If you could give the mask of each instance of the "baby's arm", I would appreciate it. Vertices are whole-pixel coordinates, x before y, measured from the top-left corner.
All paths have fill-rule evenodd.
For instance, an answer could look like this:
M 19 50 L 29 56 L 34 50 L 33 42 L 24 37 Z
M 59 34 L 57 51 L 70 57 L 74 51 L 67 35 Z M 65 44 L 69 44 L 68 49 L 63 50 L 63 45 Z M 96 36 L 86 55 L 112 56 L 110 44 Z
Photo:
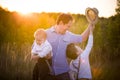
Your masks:
M 31 59 L 36 60 L 38 60 L 39 56 L 38 57 L 38 53 L 35 52 L 34 47 L 31 52 Z
M 36 60 L 38 60 L 39 57 L 37 52 L 36 51 L 36 43 L 34 42 L 32 46 L 31 55 L 31 59 Z

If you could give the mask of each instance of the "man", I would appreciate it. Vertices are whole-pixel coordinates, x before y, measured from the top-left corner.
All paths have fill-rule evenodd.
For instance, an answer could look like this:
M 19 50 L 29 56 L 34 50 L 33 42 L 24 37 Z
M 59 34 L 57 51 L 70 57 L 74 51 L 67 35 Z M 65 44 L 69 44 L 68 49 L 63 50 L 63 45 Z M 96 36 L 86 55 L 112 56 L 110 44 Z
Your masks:
M 56 24 L 57 25 L 55 25 L 50 28 L 46 30 L 47 34 L 47 39 L 50 43 L 52 47 L 53 56 L 52 59 L 52 64 L 53 74 L 55 75 L 55 79 L 58 80 L 70 80 L 70 77 L 68 72 L 69 70 L 69 66 L 67 62 L 66 53 L 66 48 L 69 43 L 80 43 L 86 40 L 88 36 L 90 31 L 90 27 L 92 27 L 92 26 L 90 23 L 87 29 L 80 35 L 79 35 L 72 33 L 69 31 L 68 30 L 71 26 L 73 22 L 73 19 L 71 15 L 70 14 L 66 14 L 62 13 L 64 14 L 60 14 L 57 19 Z

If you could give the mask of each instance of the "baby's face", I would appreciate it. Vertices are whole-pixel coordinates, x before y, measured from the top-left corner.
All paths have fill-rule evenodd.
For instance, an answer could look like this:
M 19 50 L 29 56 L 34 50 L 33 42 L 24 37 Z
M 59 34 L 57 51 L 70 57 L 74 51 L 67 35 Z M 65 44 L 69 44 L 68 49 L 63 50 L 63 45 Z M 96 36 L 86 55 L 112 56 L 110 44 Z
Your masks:
M 77 50 L 77 55 L 80 55 L 83 51 L 79 46 L 75 46 Z
M 36 36 L 35 39 L 36 43 L 39 45 L 40 45 L 45 42 L 45 38 L 40 36 Z

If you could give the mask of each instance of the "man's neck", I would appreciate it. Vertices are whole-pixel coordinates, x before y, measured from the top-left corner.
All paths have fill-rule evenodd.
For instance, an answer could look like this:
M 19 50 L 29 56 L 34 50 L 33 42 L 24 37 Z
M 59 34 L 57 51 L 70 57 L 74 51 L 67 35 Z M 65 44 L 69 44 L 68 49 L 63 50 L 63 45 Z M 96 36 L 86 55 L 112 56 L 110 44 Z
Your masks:
M 54 29 L 55 27 L 55 32 L 58 33 L 59 33 L 59 29 L 58 25 L 55 25 Z

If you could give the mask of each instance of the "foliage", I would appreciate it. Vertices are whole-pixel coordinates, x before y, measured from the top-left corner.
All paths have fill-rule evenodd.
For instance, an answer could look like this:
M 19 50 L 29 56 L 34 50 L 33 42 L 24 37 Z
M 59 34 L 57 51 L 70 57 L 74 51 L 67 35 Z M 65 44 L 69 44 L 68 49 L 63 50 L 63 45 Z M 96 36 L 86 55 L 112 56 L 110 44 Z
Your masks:
M 117 14 L 120 14 L 120 0 L 117 0 L 117 6 L 116 10 Z

